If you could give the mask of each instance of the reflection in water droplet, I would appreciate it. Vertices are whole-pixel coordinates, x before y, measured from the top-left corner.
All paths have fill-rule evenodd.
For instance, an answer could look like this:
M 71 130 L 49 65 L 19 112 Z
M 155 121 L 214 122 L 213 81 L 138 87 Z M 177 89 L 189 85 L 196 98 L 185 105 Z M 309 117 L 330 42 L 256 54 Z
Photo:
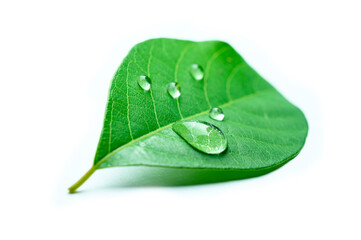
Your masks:
M 223 152 L 227 149 L 228 144 L 227 139 L 222 131 L 217 127 L 207 122 L 194 120 L 192 121 L 178 122 L 172 125 L 172 129 L 189 144 L 196 149 L 202 152 L 209 154 L 219 154 Z
M 215 120 L 219 121 L 223 121 L 224 117 L 225 117 L 222 109 L 220 108 L 212 108 L 209 112 L 209 117 Z
M 178 83 L 172 82 L 167 85 L 167 90 L 168 92 L 172 97 L 176 99 L 177 98 L 181 95 L 180 89 L 180 85 Z
M 202 80 L 204 77 L 204 73 L 202 67 L 197 64 L 192 64 L 190 68 L 190 72 L 193 78 L 198 81 Z
M 150 89 L 151 85 L 151 81 L 149 77 L 143 75 L 139 77 L 138 82 L 139 86 L 144 90 L 148 91 Z

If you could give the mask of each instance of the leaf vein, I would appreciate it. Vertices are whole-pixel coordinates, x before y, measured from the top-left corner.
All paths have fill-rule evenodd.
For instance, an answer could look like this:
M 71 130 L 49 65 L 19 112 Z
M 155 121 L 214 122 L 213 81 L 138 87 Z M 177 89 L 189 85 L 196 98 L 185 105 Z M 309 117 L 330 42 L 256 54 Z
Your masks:
M 150 55 L 148 59 L 147 70 L 147 74 L 150 79 L 151 79 L 150 72 L 150 66 L 152 57 L 152 53 L 154 48 L 154 44 L 153 42 L 150 48 Z M 150 88 L 150 93 L 153 105 L 155 116 L 158 127 L 159 129 L 160 127 L 160 126 L 157 114 L 155 102 L 152 92 L 152 88 Z
M 231 81 L 237 72 L 241 69 L 242 63 L 241 63 L 237 65 L 232 71 L 228 77 L 226 81 L 226 91 L 228 99 L 228 100 L 232 100 L 232 98 L 230 94 L 230 85 Z
M 166 125 L 146 134 L 131 141 L 123 145 L 116 149 L 112 152 L 108 154 L 102 159 L 94 166 L 96 168 L 112 156 L 123 149 L 143 139 L 153 135 L 159 132 L 172 126 L 175 123 L 171 123 L 167 125 Z M 224 104 L 219 106 L 219 107 L 223 108 L 240 101 L 245 99 L 246 98 L 253 97 L 263 93 L 263 94 L 269 92 L 274 91 L 276 90 L 271 89 L 267 89 L 267 90 L 256 92 L 246 96 L 243 96 L 237 99 L 228 102 Z M 205 111 L 201 112 L 185 118 L 182 120 L 186 120 L 208 114 L 209 109 Z
M 230 47 L 226 46 L 224 47 L 223 47 L 212 55 L 210 59 L 209 59 L 207 63 L 205 72 L 204 83 L 203 87 L 205 98 L 210 109 L 212 107 L 209 100 L 207 89 L 208 82 L 207 82 L 209 74 L 210 68 L 214 60 L 218 57 L 225 51 Z
M 192 43 L 190 44 L 185 48 L 184 48 L 180 54 L 179 58 L 178 58 L 175 66 L 174 75 L 174 80 L 177 84 L 178 80 L 178 72 L 180 63 L 182 60 L 185 54 L 190 48 L 193 44 Z M 176 99 L 177 102 L 177 106 L 179 113 L 181 117 L 181 119 L 184 119 L 182 114 L 179 102 L 179 98 Z
M 130 112 L 129 95 L 129 86 L 128 82 L 129 72 L 129 66 L 131 62 L 132 61 L 129 61 L 127 67 L 126 84 L 127 89 L 126 87 L 127 92 L 126 90 L 127 102 L 127 116 L 129 132 L 130 136 L 132 140 L 134 139 L 133 136 L 131 127 L 130 116 Z

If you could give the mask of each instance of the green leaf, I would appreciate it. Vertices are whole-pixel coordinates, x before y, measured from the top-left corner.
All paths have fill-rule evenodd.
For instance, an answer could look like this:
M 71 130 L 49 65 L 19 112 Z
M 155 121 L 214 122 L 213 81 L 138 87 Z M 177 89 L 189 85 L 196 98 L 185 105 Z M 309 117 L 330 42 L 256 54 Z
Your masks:
M 141 43 L 132 48 L 118 69 L 111 84 L 103 127 L 95 157 L 93 167 L 68 190 L 73 193 L 96 169 L 119 166 L 135 166 L 139 165 L 165 167 L 222 170 L 238 170 L 248 177 L 257 176 L 278 168 L 296 156 L 304 145 L 308 129 L 307 122 L 302 112 L 288 101 L 248 65 L 238 53 L 228 43 L 217 41 L 197 42 L 169 39 L 153 39 Z M 228 148 L 224 153 L 217 155 L 209 155 L 196 150 L 172 130 L 174 122 L 187 120 L 204 121 L 214 125 L 222 131 L 228 140 Z M 217 121 L 207 116 L 212 107 L 222 108 L 225 116 L 224 121 Z M 177 98 L 171 97 L 167 90 L 167 85 L 172 82 L 179 84 L 181 95 Z M 147 92 L 137 83 L 141 76 L 146 76 L 151 86 Z M 204 76 L 199 72 L 194 77 L 194 64 L 198 65 Z

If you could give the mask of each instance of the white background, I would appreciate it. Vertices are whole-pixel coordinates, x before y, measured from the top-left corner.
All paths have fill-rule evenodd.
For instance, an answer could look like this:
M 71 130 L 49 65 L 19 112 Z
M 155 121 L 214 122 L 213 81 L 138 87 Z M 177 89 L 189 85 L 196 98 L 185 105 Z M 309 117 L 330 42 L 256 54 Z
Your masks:
M 1 158 L 0 239 L 8 239 L 361 239 L 360 176 L 361 164 L 360 147 L 361 15 L 361 9 L 357 1 L 162 1 L 116 1 L 0 1 L 0 88 L 1 126 L 0 139 Z M 101 128 L 109 84 L 116 69 L 132 46 L 148 38 L 165 37 L 195 40 L 223 40 L 229 42 L 253 67 L 305 113 L 310 127 L 308 139 L 300 155 L 279 170 L 258 178 L 221 183 L 191 186 L 164 186 L 173 173 L 161 169 L 115 168 L 98 171 L 80 189 L 81 193 L 69 195 L 66 190 L 91 166 Z

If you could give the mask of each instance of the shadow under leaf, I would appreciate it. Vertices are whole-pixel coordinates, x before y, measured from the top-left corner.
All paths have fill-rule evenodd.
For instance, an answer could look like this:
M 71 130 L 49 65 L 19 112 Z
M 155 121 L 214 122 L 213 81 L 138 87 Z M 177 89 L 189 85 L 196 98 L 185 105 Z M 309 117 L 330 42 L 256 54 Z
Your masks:
M 189 169 L 153 167 L 147 167 L 140 166 L 136 167 L 126 167 L 120 171 L 122 172 L 118 177 L 113 177 L 110 184 L 106 185 L 111 188 L 118 187 L 137 187 L 164 186 L 168 187 L 187 186 L 207 184 L 226 182 L 250 178 L 264 175 L 276 169 L 274 168 L 264 170 L 252 171 L 220 170 Z

